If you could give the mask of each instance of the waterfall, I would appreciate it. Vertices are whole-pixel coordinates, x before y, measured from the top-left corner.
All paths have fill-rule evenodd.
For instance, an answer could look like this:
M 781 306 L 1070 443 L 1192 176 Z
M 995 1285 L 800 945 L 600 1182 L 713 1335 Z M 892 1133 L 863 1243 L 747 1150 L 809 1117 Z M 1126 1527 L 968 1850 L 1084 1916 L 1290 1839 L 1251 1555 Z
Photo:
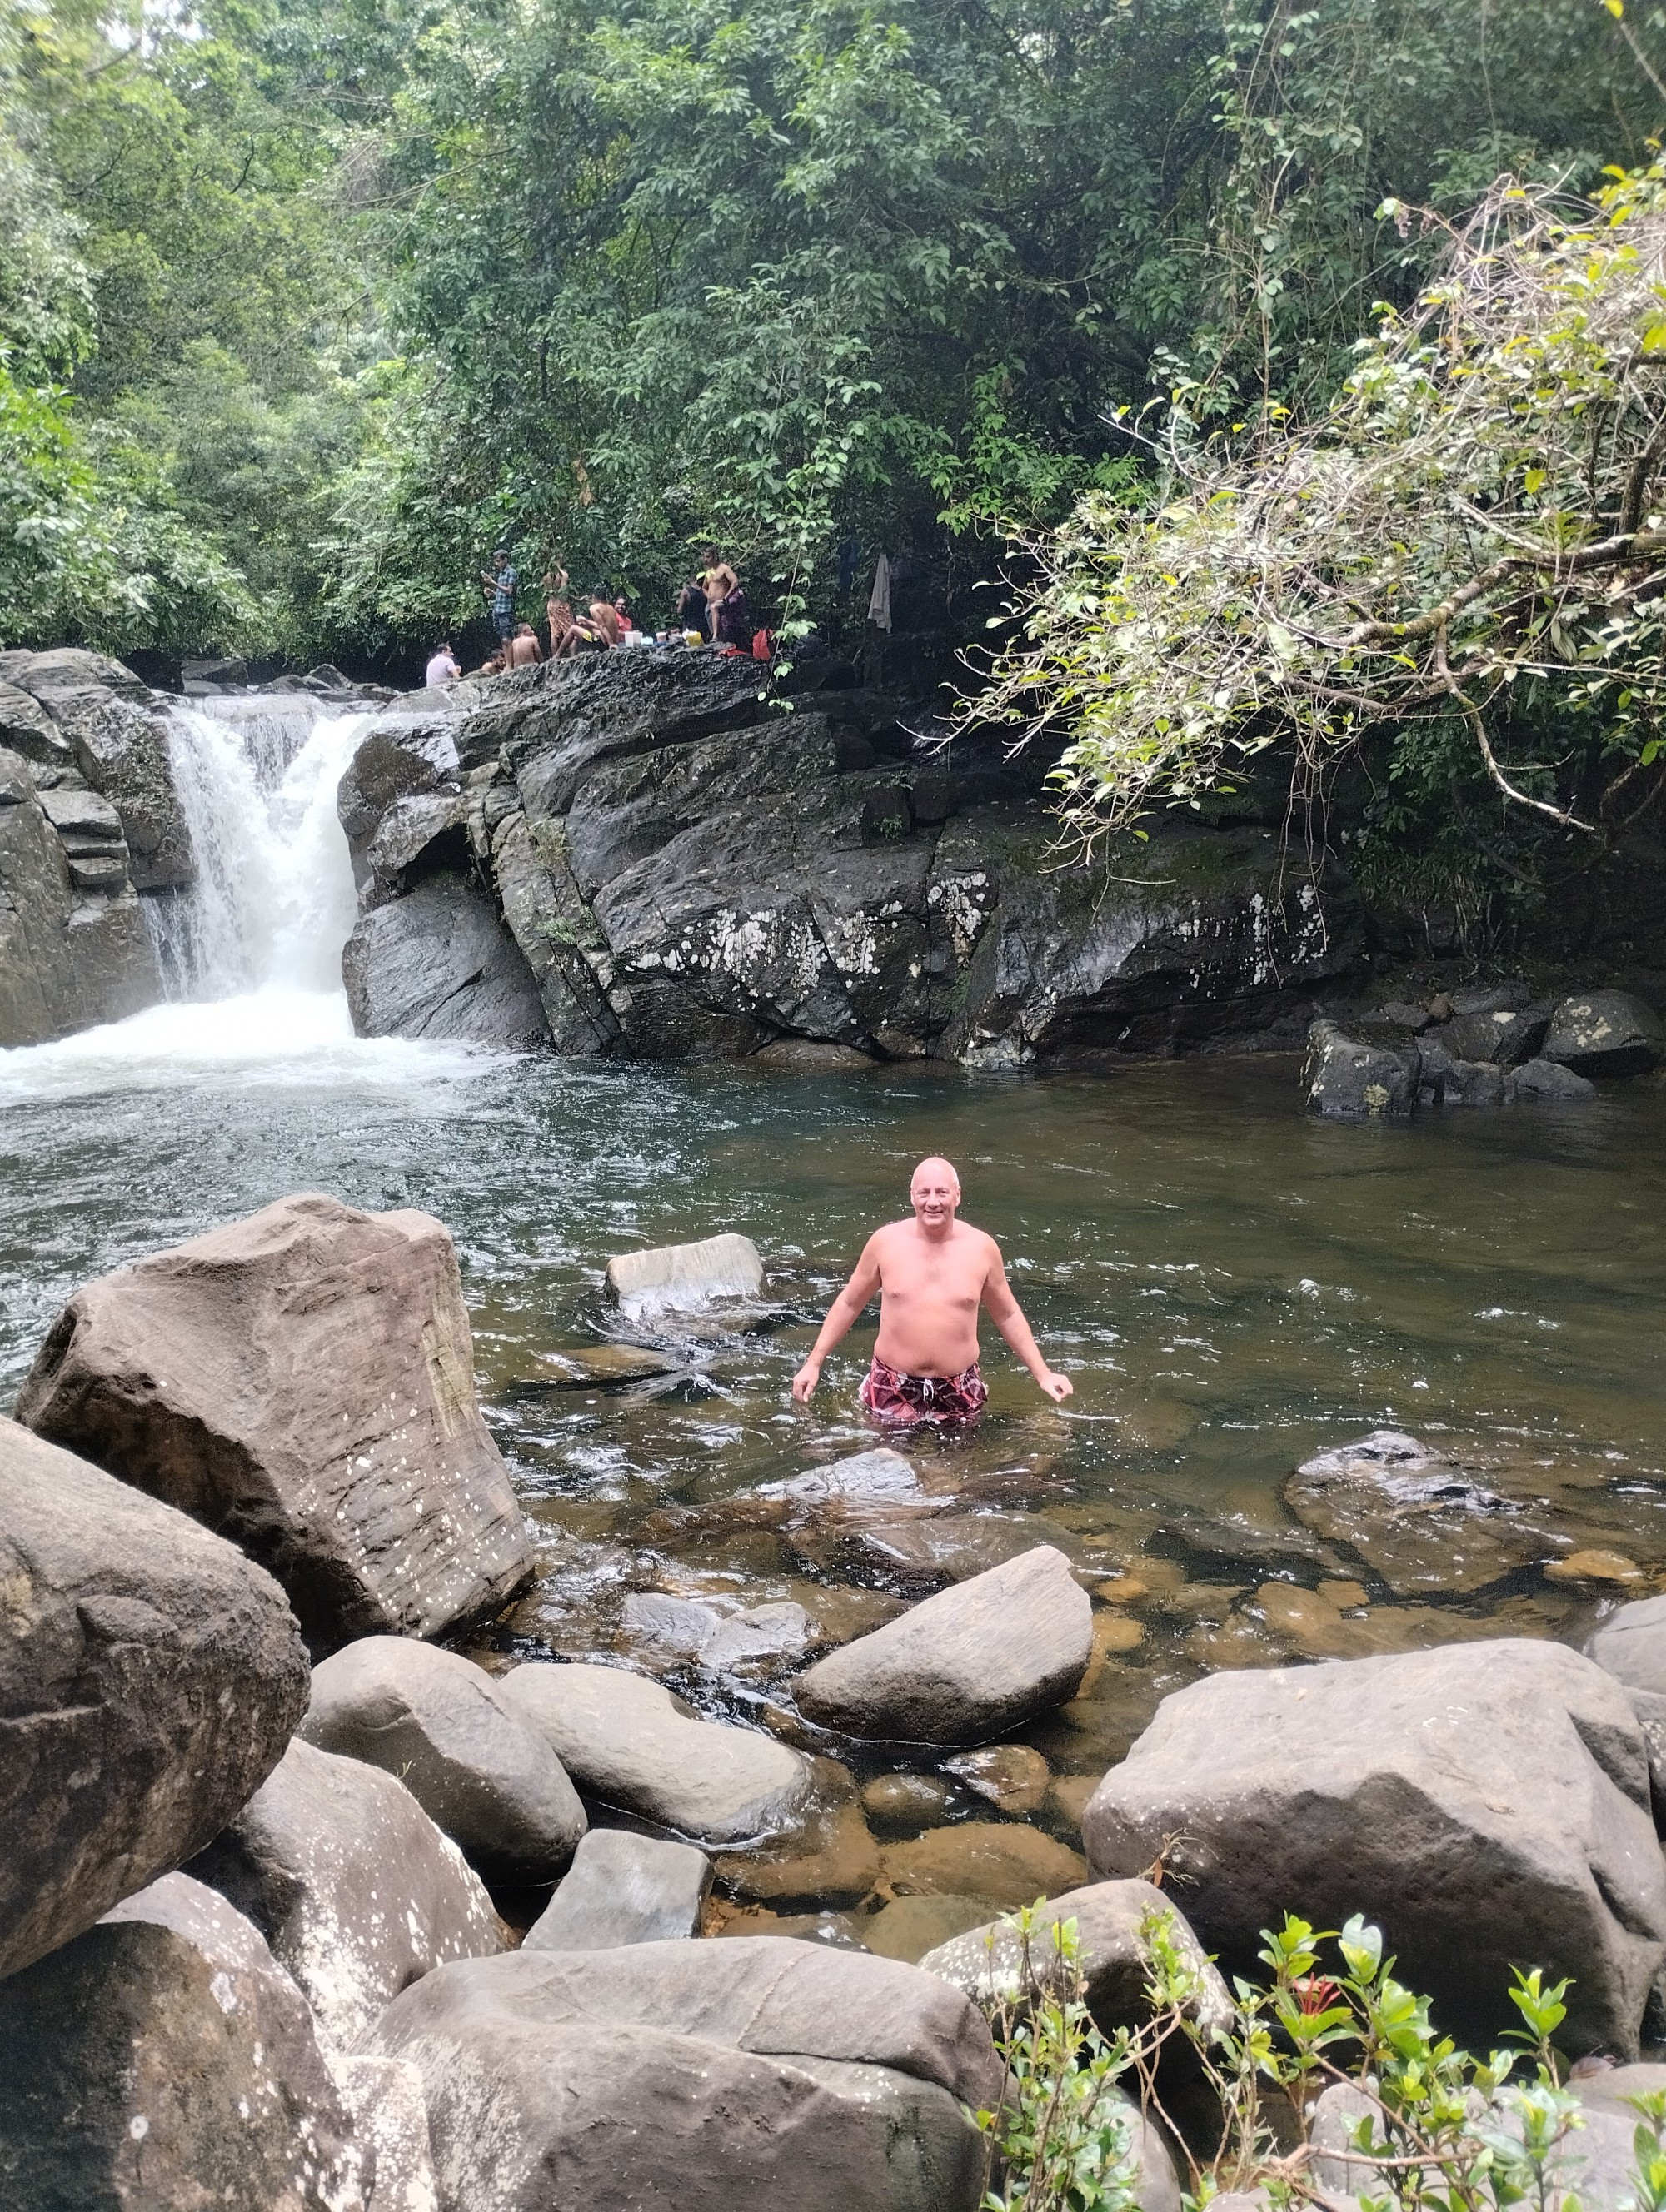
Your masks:
M 238 699 L 214 702 L 214 710 L 174 704 L 169 713 L 169 759 L 198 876 L 192 889 L 172 897 L 147 898 L 143 904 L 169 1001 L 215 1001 L 256 992 L 339 994 L 341 949 L 357 916 L 348 848 L 335 811 L 337 788 L 369 717 L 362 713 L 310 715 L 311 702 L 273 702 Z
M 341 976 L 341 951 L 358 917 L 350 854 L 336 811 L 337 788 L 370 716 L 321 713 L 311 699 L 273 698 L 248 696 L 169 705 L 169 760 L 197 873 L 190 890 L 141 899 L 164 982 L 164 1001 L 116 1024 L 79 1031 L 52 1042 L 0 1051 L 0 1104 L 133 1090 L 233 1092 L 247 1085 L 328 1085 L 368 1097 L 435 1097 L 453 1079 L 473 1081 L 489 1056 L 467 1045 L 355 1036 Z

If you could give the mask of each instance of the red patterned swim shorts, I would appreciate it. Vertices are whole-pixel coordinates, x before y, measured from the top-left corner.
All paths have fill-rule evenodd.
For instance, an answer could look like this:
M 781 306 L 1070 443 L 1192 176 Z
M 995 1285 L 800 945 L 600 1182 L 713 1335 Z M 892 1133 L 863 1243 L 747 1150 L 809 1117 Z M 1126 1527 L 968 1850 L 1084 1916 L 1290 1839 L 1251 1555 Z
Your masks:
M 976 1362 L 955 1376 L 920 1376 L 900 1372 L 875 1356 L 859 1394 L 863 1407 L 881 1421 L 900 1425 L 924 1421 L 942 1423 L 973 1420 L 986 1404 L 988 1393 Z

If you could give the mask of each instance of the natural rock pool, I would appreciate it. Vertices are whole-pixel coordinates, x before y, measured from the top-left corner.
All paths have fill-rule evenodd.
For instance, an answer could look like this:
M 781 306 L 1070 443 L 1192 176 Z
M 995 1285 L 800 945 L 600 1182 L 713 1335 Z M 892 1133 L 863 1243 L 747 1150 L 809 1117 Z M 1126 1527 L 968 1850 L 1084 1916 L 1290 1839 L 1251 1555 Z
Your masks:
M 540 1584 L 472 1648 L 634 1661 L 707 1709 L 752 1718 L 823 1753 L 791 1709 L 789 1661 L 743 1634 L 709 1667 L 678 1643 L 693 1616 L 640 1603 L 650 1593 L 706 1601 L 719 1613 L 792 1600 L 830 1641 L 877 1626 L 897 1602 L 996 1563 L 1041 1534 L 1067 1552 L 1095 1595 L 1097 1656 L 1081 1695 L 1022 1735 L 1022 1756 L 868 1808 L 880 1833 L 1006 1812 L 1073 1843 L 1083 1785 L 1121 1753 L 1167 1691 L 1210 1668 L 1415 1647 L 1486 1631 L 1581 1639 L 1603 1601 L 1666 1583 L 1666 1382 L 1657 1352 L 1666 1313 L 1661 1079 L 1614 1089 L 1594 1106 L 1435 1116 L 1399 1127 L 1330 1126 L 1299 1116 L 1287 1060 L 1207 1060 L 1050 1080 L 912 1068 L 800 1075 L 754 1068 L 575 1070 L 553 1061 L 351 1040 L 336 998 L 276 991 L 211 1007 L 173 1007 L 57 1045 L 0 1057 L 0 1388 L 9 1399 L 62 1299 L 85 1279 L 300 1188 L 437 1214 L 457 1240 L 486 1412 L 544 1538 Z M 931 1504 L 838 1515 L 748 1493 L 864 1449 L 874 1439 L 854 1403 L 873 1322 L 836 1354 L 809 1413 L 791 1407 L 787 1381 L 869 1225 L 899 1211 L 913 1159 L 939 1148 L 960 1165 L 967 1217 L 995 1233 L 1047 1353 L 1077 1382 L 1067 1408 L 1048 1407 L 986 1328 L 990 1407 L 974 1435 L 906 1442 Z M 757 1241 L 776 1308 L 750 1329 L 637 1330 L 670 1370 L 610 1388 L 567 1382 L 551 1353 L 598 1345 L 611 1327 L 599 1283 L 611 1254 L 733 1228 Z M 1384 1426 L 1414 1433 L 1464 1471 L 1359 1505 L 1346 1486 L 1286 1486 L 1311 1455 Z M 824 1839 L 826 1875 L 778 1882 L 781 1901 L 849 1896 L 836 1832 Z M 860 1777 L 953 1759 L 869 1749 L 854 1757 Z M 946 1868 L 925 1886 L 985 1894 L 973 1869 Z M 1558 1561 L 1589 1551 L 1618 1556 L 1568 1579 Z

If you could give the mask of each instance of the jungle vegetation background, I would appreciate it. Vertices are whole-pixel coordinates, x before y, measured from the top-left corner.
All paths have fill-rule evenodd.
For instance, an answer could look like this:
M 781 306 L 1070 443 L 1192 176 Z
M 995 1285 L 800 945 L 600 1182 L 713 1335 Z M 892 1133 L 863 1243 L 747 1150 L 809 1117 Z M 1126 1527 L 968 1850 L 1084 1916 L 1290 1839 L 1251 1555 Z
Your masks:
M 1002 524 L 1059 521 L 1087 488 L 1140 491 L 1143 463 L 1115 412 L 1206 385 L 1224 424 L 1259 397 L 1298 408 L 1336 386 L 1377 301 L 1408 301 L 1437 244 L 1377 218 L 1387 197 L 1459 213 L 1500 170 L 1586 187 L 1607 163 L 1639 161 L 1663 103 L 1635 50 L 1661 40 L 1648 10 L 1617 21 L 1596 0 L 1282 0 L 1260 9 L 1209 0 L 211 0 L 194 6 L 4 0 L 0 42 L 0 613 L 4 641 L 358 658 L 402 650 L 477 610 L 475 571 L 498 539 L 659 607 L 703 533 L 719 536 L 763 596 L 793 581 L 813 612 L 833 612 L 840 543 L 876 550 L 932 549 L 960 587 L 994 572 Z
M 858 629 L 876 551 L 909 554 L 953 629 L 976 635 L 1015 535 L 1065 526 L 1083 498 L 1141 504 L 1162 494 L 1148 439 L 1183 405 L 1190 437 L 1231 442 L 1330 407 L 1382 303 L 1408 309 L 1446 241 L 1439 226 L 1383 218 L 1385 200 L 1461 217 L 1502 173 L 1576 195 L 1647 159 L 1665 107 L 1666 9 L 1589 0 L 0 0 L 0 643 L 336 661 L 406 673 L 436 634 L 479 615 L 478 567 L 500 540 L 533 580 L 550 559 L 658 614 L 709 534 L 745 572 L 756 601 Z M 1420 801 L 1400 795 L 1384 818 L 1412 837 Z M 1450 763 L 1417 770 L 1437 800 Z

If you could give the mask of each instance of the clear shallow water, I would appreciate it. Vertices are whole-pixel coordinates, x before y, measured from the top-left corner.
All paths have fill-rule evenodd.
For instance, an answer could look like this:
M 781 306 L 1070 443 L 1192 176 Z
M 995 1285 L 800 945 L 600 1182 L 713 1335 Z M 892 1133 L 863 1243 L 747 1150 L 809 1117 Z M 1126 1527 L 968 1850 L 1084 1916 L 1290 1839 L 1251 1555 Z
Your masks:
M 1031 1758 L 1025 1815 L 1070 1839 L 1083 1791 L 1177 1685 L 1211 1668 L 1397 1650 L 1499 1632 L 1580 1639 L 1601 1605 L 1666 1586 L 1665 1078 L 1615 1088 L 1592 1107 L 1447 1115 L 1393 1128 L 1325 1126 L 1299 1115 L 1291 1061 L 1210 1060 L 1046 1080 L 918 1067 L 810 1077 L 756 1067 L 599 1069 L 353 1035 L 337 977 L 356 903 L 334 792 L 359 735 L 354 720 L 248 700 L 175 719 L 173 763 L 200 865 L 198 891 L 152 915 L 173 1000 L 120 1025 L 0 1057 L 0 1404 L 9 1400 L 64 1299 L 88 1278 L 302 1188 L 436 1214 L 453 1234 L 474 1322 L 480 1395 L 541 1535 L 539 1583 L 474 1650 L 489 1665 L 519 1650 L 644 1663 L 699 1703 L 826 1750 L 798 1721 L 780 1659 L 714 1674 L 647 1648 L 626 1603 L 637 1592 L 702 1597 L 722 1611 L 790 1598 L 834 1641 L 1042 1536 L 1064 1548 L 1095 1596 L 1096 1658 L 1078 1698 L 1026 1732 L 1055 1778 L 1039 1804 Z M 787 1382 L 870 1228 L 900 1211 L 915 1159 L 944 1151 L 960 1166 L 967 1216 L 999 1237 L 1032 1323 L 1077 1395 L 1055 1409 L 986 1330 L 989 1408 L 972 1435 L 908 1440 L 931 1511 L 799 1522 L 755 1491 L 874 1442 L 854 1403 L 873 1319 L 830 1360 L 812 1409 L 793 1407 Z M 763 1250 L 773 1312 L 656 1340 L 669 1372 L 618 1389 L 553 1387 L 550 1353 L 600 1343 L 611 1327 L 599 1290 L 611 1254 L 736 1229 Z M 1341 1546 L 1304 1527 L 1284 1492 L 1292 1469 L 1314 1452 L 1385 1425 L 1410 1430 L 1464 1464 L 1509 1509 L 1465 1522 L 1410 1579 L 1396 1516 Z M 835 1896 L 837 1854 L 799 1847 L 781 1895 Z M 1558 1580 L 1545 1566 L 1578 1547 L 1618 1554 L 1624 1583 Z M 992 1812 L 959 1778 L 927 1820 Z M 930 1757 L 833 1746 L 864 1771 Z M 845 1823 L 846 1851 L 872 1869 L 865 1831 Z
M 301 1188 L 436 1213 L 458 1242 L 484 1406 L 544 1537 L 544 1579 L 499 1638 L 505 1646 L 633 1656 L 619 1611 L 631 1589 L 711 1595 L 725 1605 L 866 1589 L 910 1593 L 997 1556 L 1018 1516 L 1040 1514 L 1091 1581 L 1111 1580 L 1099 1621 L 1112 1656 L 1070 1714 L 1030 1732 L 1058 1771 L 1093 1771 L 1120 1750 L 1165 1691 L 1207 1666 L 1434 1642 L 1494 1625 L 1532 1634 L 1582 1635 L 1602 1593 L 1523 1568 L 1481 1594 L 1396 1595 L 1367 1571 L 1366 1604 L 1288 1620 L 1267 1594 L 1337 1583 L 1359 1563 L 1314 1546 L 1280 1500 L 1284 1479 L 1311 1451 L 1383 1425 L 1408 1428 L 1481 1467 L 1564 1540 L 1620 1550 L 1643 1570 L 1633 1595 L 1666 1583 L 1666 1257 L 1662 1084 L 1616 1088 L 1593 1108 L 1452 1115 L 1390 1130 L 1322 1126 L 1297 1114 L 1290 1061 L 1164 1063 L 1107 1078 L 988 1078 L 925 1070 L 797 1077 L 751 1068 L 598 1070 L 347 1036 L 338 997 L 272 990 L 219 1006 L 162 1007 L 128 1025 L 0 1059 L 0 1392 L 14 1390 L 61 1300 L 89 1276 Z M 1052 1409 L 986 1329 L 990 1408 L 974 1437 L 911 1446 L 940 1505 L 936 1565 L 853 1530 L 789 1529 L 733 1501 L 753 1485 L 862 1448 L 873 1439 L 854 1403 L 873 1321 L 834 1358 L 810 1412 L 791 1407 L 787 1380 L 869 1226 L 897 1211 L 915 1158 L 942 1149 L 961 1167 L 967 1215 L 1000 1237 L 1032 1323 L 1078 1395 Z M 759 1243 L 782 1314 L 763 1328 L 674 1344 L 682 1375 L 613 1391 L 549 1388 L 544 1354 L 602 1336 L 601 1271 L 612 1252 L 736 1228 Z M 705 1703 L 769 1706 L 781 1686 L 766 1669 L 753 1682 L 685 1680 Z

